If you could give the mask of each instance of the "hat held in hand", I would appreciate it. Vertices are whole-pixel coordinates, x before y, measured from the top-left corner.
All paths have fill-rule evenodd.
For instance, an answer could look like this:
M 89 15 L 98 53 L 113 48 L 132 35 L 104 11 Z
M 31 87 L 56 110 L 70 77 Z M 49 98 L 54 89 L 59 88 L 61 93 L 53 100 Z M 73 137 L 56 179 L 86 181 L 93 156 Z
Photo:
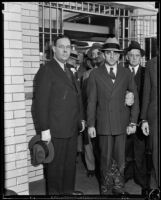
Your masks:
M 53 160 L 54 156 L 54 147 L 51 141 L 48 143 L 41 140 L 40 135 L 37 135 L 33 136 L 29 143 L 29 148 L 31 156 L 31 161 L 32 165 L 36 166 L 37 165 L 45 163 L 49 163 Z

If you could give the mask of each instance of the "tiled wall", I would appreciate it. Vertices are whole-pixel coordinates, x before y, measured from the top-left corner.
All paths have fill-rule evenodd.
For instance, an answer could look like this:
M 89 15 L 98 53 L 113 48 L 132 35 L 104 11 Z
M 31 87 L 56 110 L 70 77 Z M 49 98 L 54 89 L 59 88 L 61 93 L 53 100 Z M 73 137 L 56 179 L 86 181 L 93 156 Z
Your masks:
M 39 67 L 39 23 L 38 19 L 39 13 L 39 9 L 38 2 L 5 2 L 3 14 L 4 14 L 4 84 L 4 118 L 5 122 L 4 139 L 5 149 L 4 147 L 5 159 L 5 187 L 23 195 L 29 194 L 29 182 L 41 179 L 43 178 L 43 173 L 42 166 L 35 167 L 31 166 L 30 160 L 30 156 L 28 148 L 28 143 L 32 136 L 35 135 L 35 131 L 31 114 L 32 95 L 33 87 L 33 79 Z

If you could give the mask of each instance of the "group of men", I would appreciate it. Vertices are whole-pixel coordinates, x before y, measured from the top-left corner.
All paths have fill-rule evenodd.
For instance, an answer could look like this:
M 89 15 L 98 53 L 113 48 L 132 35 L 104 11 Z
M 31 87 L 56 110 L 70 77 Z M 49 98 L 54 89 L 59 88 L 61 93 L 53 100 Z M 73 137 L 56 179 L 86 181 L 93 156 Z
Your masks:
M 150 191 L 158 187 L 157 132 L 157 62 L 148 64 L 146 68 L 140 66 L 141 58 L 145 53 L 138 43 L 133 40 L 125 51 L 128 64 L 124 68 L 121 63 L 118 64 L 120 56 L 123 52 L 120 48 L 118 40 L 114 37 L 109 37 L 102 46 L 98 45 L 92 47 L 88 54 L 92 61 L 96 60 L 95 65 L 83 74 L 83 87 L 80 89 L 80 85 L 70 69 L 72 63 L 67 63 L 71 54 L 71 41 L 67 36 L 62 35 L 55 38 L 53 47 L 54 57 L 41 70 L 39 82 L 35 95 L 35 109 L 38 122 L 41 129 L 41 137 L 42 141 L 52 141 L 54 146 L 55 154 L 53 161 L 45 165 L 46 175 L 47 194 L 55 195 L 59 194 L 82 195 L 83 193 L 74 189 L 75 183 L 77 144 L 78 133 L 82 131 L 85 137 L 86 153 L 86 161 L 88 164 L 93 163 L 93 167 L 91 170 L 95 171 L 95 154 L 91 161 L 92 152 L 95 150 L 92 144 L 93 137 L 97 139 L 99 148 L 100 194 L 105 195 L 112 194 L 119 195 L 128 194 L 124 187 L 127 180 L 134 177 L 135 182 L 141 186 L 143 195 Z M 149 168 L 152 182 L 147 181 L 147 166 L 145 156 L 146 151 L 151 158 L 153 165 Z

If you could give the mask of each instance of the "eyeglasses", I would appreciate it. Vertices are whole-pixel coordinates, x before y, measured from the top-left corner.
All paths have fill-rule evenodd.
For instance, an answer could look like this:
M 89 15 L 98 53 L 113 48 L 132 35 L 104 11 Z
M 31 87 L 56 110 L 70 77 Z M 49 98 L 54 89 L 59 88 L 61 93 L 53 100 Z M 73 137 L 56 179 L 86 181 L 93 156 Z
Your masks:
M 69 45 L 66 46 L 62 45 L 58 45 L 60 46 L 56 46 L 56 47 L 61 49 L 64 50 L 66 49 L 69 50 L 71 49 L 71 46 Z

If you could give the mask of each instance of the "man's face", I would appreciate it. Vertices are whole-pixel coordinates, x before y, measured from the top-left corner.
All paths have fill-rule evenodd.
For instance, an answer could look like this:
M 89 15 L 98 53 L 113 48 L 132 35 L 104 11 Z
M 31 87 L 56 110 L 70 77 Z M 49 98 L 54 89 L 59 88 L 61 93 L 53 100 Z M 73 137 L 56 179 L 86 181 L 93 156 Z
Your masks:
M 70 57 L 69 58 L 67 62 L 75 67 L 76 67 L 77 61 L 74 59 Z
M 133 49 L 127 53 L 127 58 L 131 66 L 134 67 L 140 64 L 141 60 L 141 53 L 139 49 Z
M 103 60 L 104 62 L 104 56 L 102 52 L 98 49 L 94 49 L 92 52 L 92 59 L 93 63 L 98 64 L 102 62 Z
M 103 52 L 100 51 L 97 58 L 96 59 L 97 63 L 99 64 L 103 62 L 104 62 L 105 58 Z
M 105 57 L 105 61 L 109 66 L 113 66 L 117 63 L 119 59 L 120 53 L 116 51 L 107 50 L 106 49 L 104 53 Z
M 62 38 L 58 39 L 54 47 L 53 48 L 54 54 L 55 56 L 60 62 L 65 63 L 68 59 L 70 55 L 71 49 L 71 44 L 69 39 L 67 38 Z

